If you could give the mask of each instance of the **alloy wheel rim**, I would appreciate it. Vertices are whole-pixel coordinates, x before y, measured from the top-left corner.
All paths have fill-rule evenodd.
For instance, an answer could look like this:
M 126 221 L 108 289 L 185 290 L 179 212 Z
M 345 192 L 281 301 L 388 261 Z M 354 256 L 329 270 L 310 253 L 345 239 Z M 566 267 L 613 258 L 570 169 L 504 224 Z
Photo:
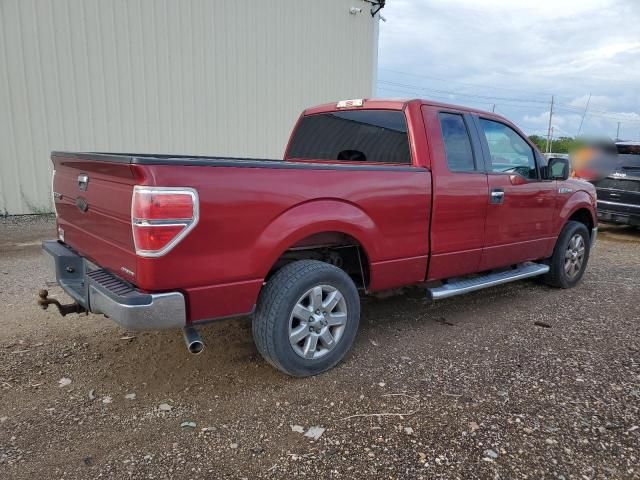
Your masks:
M 583 236 L 576 233 L 571 238 L 565 252 L 565 257 L 564 270 L 566 275 L 571 279 L 575 278 L 581 270 L 584 262 L 585 250 L 585 244 Z
M 318 359 L 323 357 L 333 350 L 341 340 L 347 323 L 347 305 L 343 294 L 335 287 L 323 284 L 312 287 L 303 294 L 294 305 L 289 321 L 289 341 L 295 353 L 299 356 L 306 359 Z

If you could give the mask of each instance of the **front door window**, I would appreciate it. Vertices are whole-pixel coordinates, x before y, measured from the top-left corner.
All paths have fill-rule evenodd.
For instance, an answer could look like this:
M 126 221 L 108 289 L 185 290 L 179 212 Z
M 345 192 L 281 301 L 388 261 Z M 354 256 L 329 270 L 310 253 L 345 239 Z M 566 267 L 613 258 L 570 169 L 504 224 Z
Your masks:
M 485 119 L 480 119 L 480 124 L 487 141 L 491 159 L 490 170 L 494 173 L 518 174 L 527 179 L 533 180 L 538 178 L 534 153 L 532 147 L 514 130 L 508 126 L 498 122 Z

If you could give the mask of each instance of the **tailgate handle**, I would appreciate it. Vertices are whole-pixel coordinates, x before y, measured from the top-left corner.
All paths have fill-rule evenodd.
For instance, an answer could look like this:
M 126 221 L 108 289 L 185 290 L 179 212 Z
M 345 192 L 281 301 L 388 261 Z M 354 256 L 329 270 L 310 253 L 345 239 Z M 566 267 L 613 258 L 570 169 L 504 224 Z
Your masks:
M 78 185 L 81 191 L 86 191 L 88 186 L 89 178 L 90 177 L 86 174 L 82 174 L 78 175 Z

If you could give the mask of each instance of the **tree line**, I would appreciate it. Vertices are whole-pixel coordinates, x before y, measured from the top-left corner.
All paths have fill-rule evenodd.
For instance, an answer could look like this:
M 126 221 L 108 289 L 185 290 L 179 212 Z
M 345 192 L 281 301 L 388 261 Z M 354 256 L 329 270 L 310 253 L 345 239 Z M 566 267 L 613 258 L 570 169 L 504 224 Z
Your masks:
M 550 151 L 554 153 L 570 153 L 578 147 L 580 146 L 580 141 L 570 137 L 559 137 L 552 140 Z M 528 137 L 542 152 L 546 152 L 547 138 L 539 135 L 532 135 Z

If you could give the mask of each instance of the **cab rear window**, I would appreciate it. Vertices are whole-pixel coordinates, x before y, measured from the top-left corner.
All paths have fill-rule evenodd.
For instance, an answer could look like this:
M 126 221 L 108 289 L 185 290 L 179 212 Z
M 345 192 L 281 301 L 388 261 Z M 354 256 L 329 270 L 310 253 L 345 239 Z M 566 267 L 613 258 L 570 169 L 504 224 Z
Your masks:
M 407 128 L 404 113 L 400 111 L 384 110 L 350 110 L 311 115 L 303 117 L 293 135 L 287 156 L 289 158 L 326 160 L 356 162 L 372 162 L 402 164 L 411 164 Z

